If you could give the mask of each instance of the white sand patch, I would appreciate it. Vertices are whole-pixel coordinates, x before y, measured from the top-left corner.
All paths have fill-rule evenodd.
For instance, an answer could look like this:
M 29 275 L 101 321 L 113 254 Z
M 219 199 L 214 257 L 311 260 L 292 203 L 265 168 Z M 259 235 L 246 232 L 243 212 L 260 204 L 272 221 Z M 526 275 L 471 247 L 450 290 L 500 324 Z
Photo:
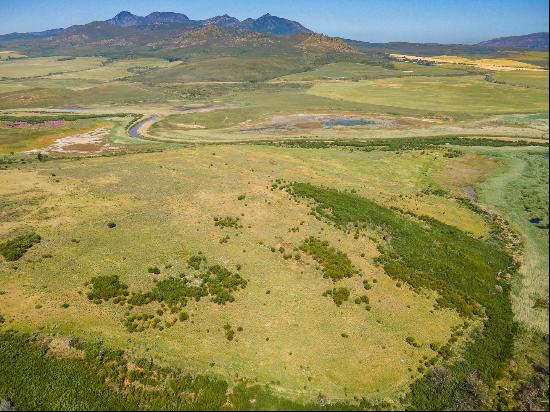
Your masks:
M 57 153 L 58 154 L 79 154 L 102 153 L 104 152 L 118 150 L 118 147 L 109 144 L 104 139 L 109 133 L 109 128 L 99 128 L 86 133 L 59 138 L 52 144 L 46 148 L 36 149 L 25 152 L 25 153 L 30 154 L 44 153 L 49 154 Z

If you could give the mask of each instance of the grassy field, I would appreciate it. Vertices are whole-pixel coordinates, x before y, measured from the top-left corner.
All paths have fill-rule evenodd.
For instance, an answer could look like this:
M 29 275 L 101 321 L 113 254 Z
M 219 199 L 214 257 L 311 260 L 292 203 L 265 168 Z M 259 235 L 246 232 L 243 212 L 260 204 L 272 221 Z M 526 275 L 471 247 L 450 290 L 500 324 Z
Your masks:
M 143 76 L 143 81 L 168 82 L 240 81 L 250 81 L 267 80 L 295 71 L 301 71 L 306 65 L 302 59 L 296 59 L 282 56 L 278 57 L 263 58 L 242 56 L 243 57 L 224 57 L 209 59 L 198 59 L 188 63 L 165 69 Z
M 348 101 L 400 108 L 420 109 L 431 112 L 467 112 L 488 113 L 535 112 L 548 110 L 548 91 L 534 89 L 528 91 L 524 88 L 490 83 L 477 76 L 465 76 L 460 78 L 436 77 L 427 79 L 415 77 L 396 79 L 388 79 L 350 83 L 317 83 L 307 92 L 313 95 Z
M 84 71 L 99 67 L 106 60 L 98 57 L 80 57 L 76 58 L 60 57 L 45 57 L 43 58 L 21 59 L 3 62 L 0 66 L 0 78 L 15 79 L 29 78 L 46 76 L 59 73 Z
M 353 62 L 340 62 L 338 63 L 331 63 L 306 72 L 293 74 L 281 77 L 280 80 L 291 81 L 335 80 L 372 79 L 392 77 L 415 76 L 447 76 L 464 75 L 469 72 L 454 67 L 432 66 L 423 66 L 412 63 L 400 62 L 393 62 L 387 67 L 373 65 Z
M 95 67 L 88 70 L 51 75 L 50 78 L 55 79 L 77 79 L 97 81 L 103 81 L 101 82 L 116 80 L 130 77 L 156 70 L 176 66 L 182 62 L 173 62 L 171 63 L 166 60 L 150 58 L 138 58 L 129 60 L 117 60 L 106 63 L 99 67 Z
M 548 245 L 548 150 L 526 150 L 485 150 L 480 152 L 508 165 L 480 186 L 482 202 L 501 211 L 520 233 L 524 241 L 524 255 L 521 270 L 521 277 L 516 280 L 513 296 L 514 309 L 519 320 L 527 325 L 548 333 L 548 274 L 549 270 Z M 534 219 L 540 219 L 539 223 L 530 223 Z
M 13 51 L 0 51 L 0 60 L 4 60 L 17 59 L 26 57 L 25 55 L 19 52 Z
M 525 87 L 532 88 L 544 89 L 548 90 L 549 80 L 548 71 L 533 72 L 523 71 L 512 71 L 508 72 L 499 72 L 494 74 L 493 76 L 496 81 L 504 82 L 504 83 L 512 85 Z
M 467 400 L 470 408 L 519 409 L 528 384 L 548 358 L 543 349 L 548 319 L 548 104 L 547 71 L 480 71 L 468 63 L 429 65 L 392 61 L 383 56 L 324 56 L 279 50 L 280 56 L 242 50 L 209 56 L 198 48 L 172 64 L 164 56 L 115 59 L 103 57 L 45 57 L 0 62 L 0 370 L 18 370 L 0 385 L 0 398 L 14 398 L 17 407 L 89 408 L 93 407 L 160 408 L 315 409 L 328 402 L 345 402 L 338 409 L 456 409 Z M 29 364 L 41 365 L 29 391 L 20 390 Z M 76 138 L 76 152 L 54 152 L 55 144 Z M 135 138 L 129 135 L 130 126 L 150 117 Z M 94 377 L 84 395 L 75 393 L 76 384 Z M 36 398 L 51 378 L 51 397 Z M 94 391 L 108 393 L 104 403 L 95 402 Z M 538 54 L 521 54 L 525 61 L 544 58 Z M 4 333 L 11 328 L 37 337 Z M 85 132 L 101 131 L 99 142 Z M 521 263 L 516 272 L 511 254 Z
M 272 384 L 285 396 L 311 400 L 320 392 L 332 399 L 345 399 L 354 395 L 375 398 L 393 397 L 406 389 L 423 355 L 430 355 L 429 342 L 446 342 L 451 327 L 461 321 L 451 310 L 434 310 L 434 296 L 429 293 L 416 294 L 404 285 L 399 287 L 369 260 L 377 254 L 374 244 L 366 238 L 356 239 L 310 217 L 304 206 L 296 206 L 283 192 L 270 190 L 272 179 L 308 178 L 317 183 L 356 190 L 370 198 L 435 217 L 483 237 L 489 232 L 482 219 L 455 201 L 421 192 L 431 183 L 424 173 L 446 159 L 429 154 L 351 153 L 344 151 L 225 146 L 213 148 L 201 148 L 121 158 L 103 158 L 85 161 L 55 161 L 3 172 L 3 197 L 8 205 L 19 205 L 1 227 L 4 236 L 33 228 L 44 238 L 14 269 L 11 265 L 4 266 L 3 307 L 10 325 L 29 330 L 40 327 L 83 338 L 101 338 L 114 347 L 125 346 L 139 354 L 148 353 L 165 362 L 199 371 L 205 369 L 230 381 L 236 374 Z M 150 288 L 156 276 L 146 273 L 149 266 L 161 267 L 159 280 L 186 270 L 186 259 L 200 250 L 211 260 L 232 267 L 241 263 L 243 276 L 249 280 L 248 288 L 238 294 L 236 303 L 221 307 L 210 303 L 190 304 L 188 310 L 194 323 L 175 326 L 162 332 L 128 333 L 120 322 L 125 309 L 107 304 L 95 305 L 79 294 L 85 281 L 100 274 L 117 274 L 134 290 Z M 321 295 L 333 283 L 322 278 L 308 259 L 287 261 L 269 248 L 282 246 L 289 251 L 309 235 L 319 236 L 347 254 L 364 275 L 344 281 L 354 294 L 361 293 L 363 280 L 377 281 L 369 295 L 372 307 L 370 312 L 350 302 L 338 307 Z M 229 214 L 241 217 L 243 230 L 217 228 L 212 218 Z M 225 323 L 244 327 L 235 342 L 227 343 L 221 329 Z M 404 339 L 412 335 L 422 346 L 413 349 Z M 388 165 L 393 165 L 394 177 L 387 176 Z M 398 368 L 387 369 L 387 363 L 397 361 Z M 218 242 L 227 234 L 231 238 L 226 244 Z M 364 174 L 371 176 L 367 185 L 361 180 Z M 116 222 L 116 229 L 106 227 L 109 221 Z M 36 216 L 31 210 L 43 210 Z

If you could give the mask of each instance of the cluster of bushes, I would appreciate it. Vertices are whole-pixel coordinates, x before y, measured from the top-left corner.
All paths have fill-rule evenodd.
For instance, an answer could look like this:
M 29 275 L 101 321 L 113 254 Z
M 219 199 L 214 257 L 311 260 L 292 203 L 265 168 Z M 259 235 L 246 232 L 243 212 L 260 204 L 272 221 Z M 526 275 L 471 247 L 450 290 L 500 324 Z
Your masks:
M 100 276 L 92 278 L 87 285 L 91 285 L 91 291 L 87 295 L 88 299 L 100 304 L 103 301 L 108 301 L 114 298 L 125 298 L 129 295 L 128 286 L 120 282 L 119 278 L 116 274 L 111 276 Z
M 201 298 L 210 296 L 212 301 L 221 305 L 235 300 L 233 293 L 246 287 L 247 281 L 240 274 L 232 272 L 224 267 L 218 265 L 214 265 L 198 275 L 198 283 L 193 283 L 182 274 L 180 278 L 170 277 L 157 282 L 155 286 L 150 292 L 142 293 L 133 293 L 128 300 L 128 304 L 135 306 L 139 306 L 146 305 L 154 301 L 161 303 L 165 303 L 172 308 L 179 304 L 182 307 L 186 306 L 188 299 L 192 299 L 198 302 Z
M 41 241 L 41 237 L 37 234 L 33 232 L 30 232 L 0 243 L 0 254 L 8 261 L 16 261 L 20 259 L 30 248 Z
M 417 216 L 413 218 L 397 210 L 384 207 L 357 195 L 304 183 L 292 183 L 287 189 L 296 199 L 305 198 L 315 201 L 312 211 L 317 218 L 331 222 L 344 231 L 351 225 L 366 223 L 371 228 L 380 230 L 386 237 L 387 241 L 379 243 L 380 257 L 376 260 L 393 279 L 407 282 L 415 290 L 432 289 L 439 293 L 438 306 L 457 310 L 464 317 L 483 319 L 483 331 L 473 334 L 464 349 L 462 357 L 447 366 L 455 384 L 449 385 L 445 391 L 438 390 L 426 376 L 413 383 L 407 401 L 411 409 L 430 410 L 452 409 L 457 395 L 462 385 L 466 384 L 469 371 L 478 371 L 480 379 L 491 388 L 501 376 L 511 356 L 515 329 L 510 299 L 510 285 L 508 281 L 517 269 L 517 264 L 499 241 L 477 239 L 455 228 L 428 217 Z
M 341 288 L 336 288 L 330 289 L 324 292 L 323 296 L 327 297 L 328 296 L 332 297 L 332 298 L 334 302 L 337 306 L 341 306 L 342 305 L 344 301 L 348 301 L 350 295 L 350 291 L 349 289 L 344 287 L 339 287 Z
M 372 289 L 373 286 L 371 284 L 369 280 L 364 280 L 363 282 L 363 286 L 365 290 L 369 290 Z M 374 282 L 372 283 L 375 283 L 376 279 L 372 281 Z
M 421 138 L 371 139 L 373 140 L 359 141 L 355 140 L 351 141 L 342 140 L 336 141 L 321 141 L 287 140 L 280 142 L 266 141 L 261 144 L 274 145 L 292 148 L 296 147 L 303 148 L 321 149 L 335 147 L 340 147 L 365 151 L 396 151 L 434 149 L 443 149 L 446 145 L 465 146 L 515 147 L 540 146 L 549 146 L 546 142 L 507 141 L 484 138 L 471 138 L 458 135 L 452 136 Z M 456 152 L 448 151 L 451 157 L 462 155 L 457 151 Z
M 232 341 L 233 340 L 235 336 L 235 332 L 231 326 L 230 324 L 225 324 L 227 325 L 224 325 L 225 336 L 228 341 Z
M 199 251 L 198 255 L 194 255 L 190 257 L 187 261 L 187 263 L 188 267 L 198 271 L 199 269 L 200 271 L 201 266 L 206 264 L 207 260 L 205 256 L 200 252 Z
M 445 197 L 449 196 L 449 193 L 445 190 L 441 188 L 438 188 L 429 187 L 422 189 L 420 193 L 424 195 L 433 195 L 438 196 Z
M 186 321 L 190 316 L 182 309 L 187 306 L 189 298 L 198 302 L 203 298 L 208 297 L 215 303 L 221 305 L 235 301 L 234 293 L 247 287 L 247 281 L 239 273 L 233 272 L 220 265 L 207 266 L 207 258 L 200 254 L 192 256 L 188 260 L 189 267 L 197 271 L 194 280 L 189 280 L 183 272 L 178 278 L 172 276 L 155 282 L 155 286 L 149 292 L 135 292 L 129 293 L 127 285 L 120 282 L 118 276 L 101 276 L 92 278 L 86 285 L 92 286 L 87 298 L 99 304 L 112 299 L 113 303 L 123 305 L 128 304 L 130 310 L 136 307 L 145 306 L 155 302 L 162 306 L 157 311 L 158 316 L 162 316 L 166 313 L 177 315 L 171 320 L 166 320 L 163 327 L 160 319 L 148 314 L 133 315 L 128 311 L 123 322 L 130 332 L 139 332 L 151 327 L 161 329 L 172 326 L 178 321 Z M 157 268 L 150 268 L 149 273 L 161 273 Z M 237 271 L 241 269 L 241 265 L 237 265 Z
M 321 266 L 323 273 L 323 277 L 333 280 L 335 282 L 344 278 L 349 278 L 359 273 L 359 270 L 354 267 L 348 256 L 344 253 L 330 246 L 328 242 L 324 241 L 312 236 L 308 238 L 300 245 L 299 249 L 310 256 Z
M 240 222 L 240 218 L 238 217 L 232 217 L 229 216 L 225 217 L 216 217 L 214 218 L 215 226 L 221 227 L 224 228 L 232 228 L 239 229 L 243 228 L 242 224 Z
M 355 298 L 354 303 L 360 305 L 360 304 L 364 304 L 367 311 L 369 311 L 371 310 L 370 301 L 369 297 L 366 295 L 362 295 Z
M 464 152 L 459 150 L 454 149 L 450 149 L 446 151 L 443 156 L 447 158 L 455 158 L 462 157 L 464 154 Z
M 115 117 L 118 115 L 112 114 L 92 114 L 88 115 L 82 114 L 74 114 L 60 113 L 55 115 L 43 116 L 24 116 L 4 115 L 0 115 L 0 122 L 24 122 L 32 124 L 40 124 L 49 121 L 61 120 L 68 121 L 74 121 L 84 119 L 89 119 L 109 117 Z

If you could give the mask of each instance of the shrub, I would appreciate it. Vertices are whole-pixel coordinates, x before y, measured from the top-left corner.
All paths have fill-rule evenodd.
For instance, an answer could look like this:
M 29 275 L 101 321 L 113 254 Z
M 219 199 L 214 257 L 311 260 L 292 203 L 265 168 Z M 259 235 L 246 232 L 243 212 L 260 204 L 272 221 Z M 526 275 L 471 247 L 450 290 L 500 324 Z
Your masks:
M 41 241 L 41 237 L 37 234 L 33 232 L 28 233 L 9 240 L 0 243 L 0 254 L 8 261 L 16 261 L 20 259 L 30 248 Z
M 224 228 L 232 228 L 239 229 L 243 228 L 242 224 L 240 224 L 240 218 L 238 217 L 234 217 L 226 216 L 228 217 L 218 218 L 214 218 L 215 223 L 215 227 L 216 226 Z
M 417 348 L 421 346 L 421 345 L 417 343 L 414 337 L 410 337 L 410 336 L 405 339 L 408 344 L 412 346 Z
M 117 226 L 116 223 L 112 222 L 110 222 L 107 224 L 108 228 L 115 228 Z
M 148 269 L 148 273 L 155 274 L 157 275 L 161 273 L 159 268 L 157 267 L 149 267 Z
M 341 306 L 343 302 L 348 300 L 349 299 L 350 291 L 349 289 L 344 287 L 339 287 L 341 288 L 335 288 L 327 290 L 323 295 L 326 296 L 330 296 L 332 297 L 334 302 L 337 306 Z
M 117 274 L 112 276 L 100 276 L 92 278 L 90 282 L 92 286 L 92 290 L 87 295 L 89 300 L 108 300 L 115 297 L 127 295 L 127 285 L 121 283 Z
M 359 304 L 363 303 L 367 305 L 369 304 L 369 299 L 367 295 L 363 295 L 358 297 L 354 299 L 355 304 Z
M 334 282 L 341 279 L 351 277 L 358 272 L 346 254 L 331 247 L 327 241 L 321 241 L 320 239 L 313 237 L 308 237 L 300 246 L 300 250 L 313 257 L 314 260 L 321 265 L 323 273 L 323 277 L 332 279 Z
M 201 268 L 201 264 L 206 264 L 206 257 L 202 255 L 195 255 L 190 257 L 187 261 L 188 267 L 193 269 L 198 270 Z

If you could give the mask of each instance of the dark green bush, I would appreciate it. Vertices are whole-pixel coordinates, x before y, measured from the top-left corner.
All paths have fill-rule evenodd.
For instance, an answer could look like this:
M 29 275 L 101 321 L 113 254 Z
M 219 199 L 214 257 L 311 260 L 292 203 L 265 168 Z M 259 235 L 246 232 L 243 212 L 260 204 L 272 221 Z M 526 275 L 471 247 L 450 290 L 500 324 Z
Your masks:
M 20 259 L 27 251 L 29 249 L 41 241 L 41 237 L 37 234 L 33 232 L 31 232 L 0 243 L 0 254 L 8 261 L 16 261 Z
M 341 279 L 351 277 L 355 274 L 359 273 L 346 254 L 331 247 L 327 241 L 323 241 L 314 237 L 308 237 L 300 246 L 300 250 L 313 257 L 314 260 L 321 265 L 323 272 L 323 277 L 332 279 L 334 282 Z
M 331 296 L 334 302 L 337 306 L 341 306 L 343 302 L 348 300 L 350 295 L 350 291 L 349 289 L 344 287 L 339 287 L 341 288 L 336 288 L 330 289 L 324 292 L 323 295 L 326 296 Z
M 92 290 L 87 295 L 89 300 L 108 300 L 115 297 L 126 296 L 127 292 L 128 286 L 120 282 L 119 278 L 116 274 L 112 276 L 100 276 L 92 278 L 90 282 L 92 286 Z
M 243 228 L 242 224 L 240 224 L 240 218 L 238 217 L 234 217 L 226 216 L 228 217 L 218 218 L 214 218 L 215 223 L 215 227 L 216 226 L 224 228 L 232 228 L 239 229 Z

